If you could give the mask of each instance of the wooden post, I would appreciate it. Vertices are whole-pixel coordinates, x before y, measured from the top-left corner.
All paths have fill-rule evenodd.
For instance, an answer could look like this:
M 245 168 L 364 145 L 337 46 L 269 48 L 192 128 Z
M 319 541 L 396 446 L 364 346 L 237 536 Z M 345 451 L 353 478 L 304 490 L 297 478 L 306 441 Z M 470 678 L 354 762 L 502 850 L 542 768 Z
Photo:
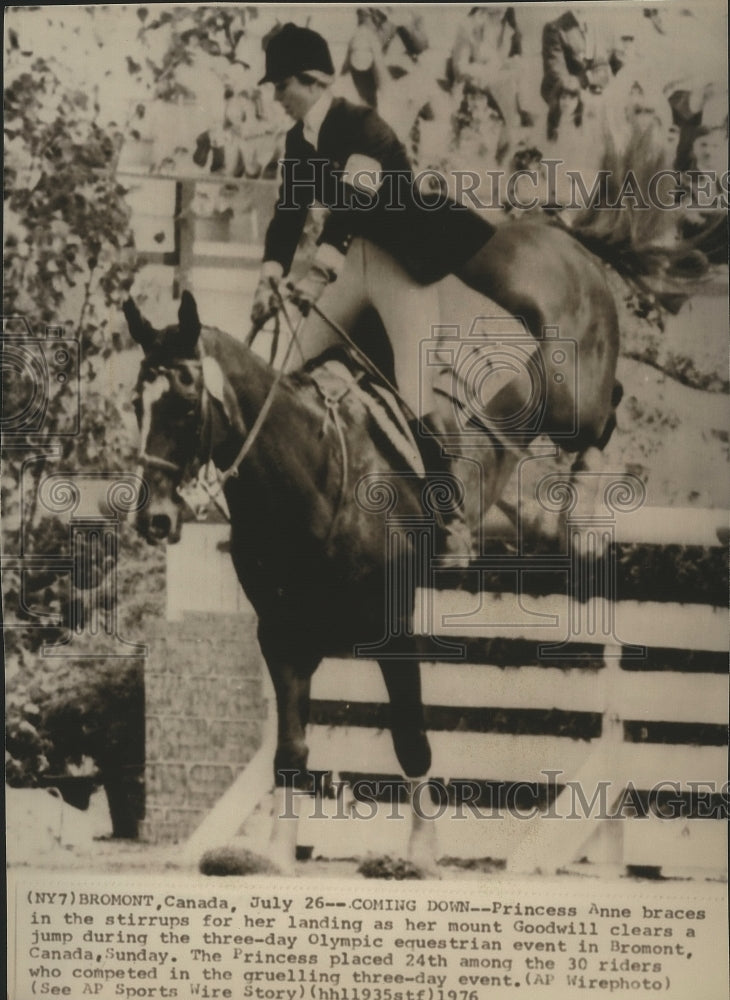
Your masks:
M 183 290 L 191 288 L 192 282 L 194 231 L 194 224 L 192 212 L 192 204 L 195 193 L 195 180 L 181 180 L 176 182 L 175 215 L 175 240 L 176 262 L 173 284 L 173 298 L 179 298 Z

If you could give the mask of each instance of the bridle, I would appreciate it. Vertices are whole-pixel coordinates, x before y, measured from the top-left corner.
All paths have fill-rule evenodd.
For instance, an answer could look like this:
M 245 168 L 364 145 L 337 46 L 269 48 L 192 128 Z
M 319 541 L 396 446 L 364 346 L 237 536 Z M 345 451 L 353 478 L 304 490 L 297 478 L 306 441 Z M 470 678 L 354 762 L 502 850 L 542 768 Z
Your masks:
M 147 373 L 155 378 L 167 377 L 171 392 L 179 392 L 174 383 L 175 372 L 184 369 L 192 374 L 191 383 L 197 387 L 192 409 L 196 416 L 195 427 L 191 430 L 198 442 L 198 448 L 190 460 L 183 465 L 149 452 L 146 447 L 148 435 L 142 440 L 138 460 L 143 469 L 157 469 L 180 480 L 175 492 L 199 521 L 205 519 L 210 502 L 214 502 L 226 519 L 231 519 L 223 494 L 223 487 L 226 480 L 238 474 L 239 459 L 223 473 L 219 472 L 212 459 L 212 411 L 211 398 L 203 377 L 203 359 L 199 358 L 150 367 Z M 200 495 L 201 489 L 206 498 L 201 502 Z
M 200 387 L 195 406 L 198 411 L 198 425 L 195 432 L 199 442 L 206 448 L 204 459 L 197 455 L 184 467 L 160 456 L 150 454 L 146 449 L 148 433 L 141 443 L 138 459 L 142 469 L 155 468 L 180 478 L 176 492 L 198 520 L 205 520 L 210 502 L 214 502 L 229 523 L 230 515 L 223 491 L 227 482 L 238 477 L 240 467 L 252 448 L 262 429 L 273 403 L 276 391 L 283 376 L 293 347 L 298 343 L 298 329 L 292 328 L 292 334 L 282 363 L 277 370 L 263 403 L 233 462 L 224 470 L 219 470 L 213 461 L 212 420 L 211 394 L 206 386 L 204 374 L 205 357 L 198 346 L 198 358 L 148 368 L 148 373 L 156 377 L 166 377 L 172 392 L 176 391 L 173 381 L 175 371 L 181 369 L 196 370 L 190 383 Z M 195 502 L 195 494 L 201 490 L 207 497 L 204 505 Z M 201 463 L 195 473 L 190 471 L 196 460 Z M 248 339 L 248 344 L 252 343 L 255 334 L 253 330 Z M 278 318 L 274 342 L 278 342 Z M 207 437 L 207 449 L 204 443 Z
M 175 384 L 177 372 L 186 370 L 190 377 L 189 384 L 196 386 L 195 395 L 190 394 L 191 408 L 190 412 L 196 416 L 195 436 L 202 441 L 208 421 L 209 402 L 202 378 L 202 362 L 198 359 L 187 359 L 165 365 L 157 365 L 147 368 L 145 381 L 152 382 L 160 378 L 166 378 L 171 392 L 181 395 Z M 177 486 L 177 492 L 185 502 L 185 480 L 192 481 L 194 474 L 191 470 L 199 456 L 195 455 L 184 465 L 172 461 L 159 455 L 150 453 L 147 448 L 151 426 L 145 427 L 146 415 L 142 417 L 143 424 L 138 461 L 143 471 L 147 469 L 156 469 L 178 479 L 181 485 Z M 144 400 L 144 392 L 140 392 L 137 399 Z
M 176 389 L 173 381 L 176 372 L 185 370 L 190 376 L 190 385 L 195 384 L 198 380 L 195 375 L 191 375 L 191 368 L 198 369 L 197 375 L 201 374 L 202 370 L 201 363 L 196 359 L 175 361 L 168 365 L 156 365 L 146 368 L 144 381 L 152 384 L 162 376 L 167 379 L 170 390 L 184 398 Z M 143 415 L 142 424 L 142 435 L 138 457 L 141 464 L 181 475 L 185 474 L 186 469 L 182 466 L 160 456 L 149 453 L 146 448 L 151 430 L 151 425 L 145 428 L 145 419 Z M 202 409 L 203 403 L 202 394 L 198 395 L 197 390 L 195 396 L 189 395 L 189 401 L 193 404 L 190 408 L 190 413 L 197 409 Z M 144 399 L 144 391 L 138 392 L 136 397 L 141 403 Z

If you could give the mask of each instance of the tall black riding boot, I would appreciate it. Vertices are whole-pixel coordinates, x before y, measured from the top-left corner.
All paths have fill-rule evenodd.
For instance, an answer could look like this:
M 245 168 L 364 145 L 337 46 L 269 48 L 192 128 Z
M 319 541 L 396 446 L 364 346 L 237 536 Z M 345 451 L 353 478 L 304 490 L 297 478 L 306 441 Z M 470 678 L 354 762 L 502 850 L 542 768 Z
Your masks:
M 415 437 L 419 446 L 428 478 L 435 484 L 444 476 L 451 477 L 457 480 L 457 488 L 461 483 L 453 467 L 453 459 L 445 454 L 442 444 L 446 433 L 446 429 L 439 415 L 435 413 L 430 413 L 423 417 L 415 429 Z M 466 520 L 463 502 L 458 494 L 445 509 L 438 508 L 443 530 L 443 554 L 459 559 L 452 564 L 466 567 L 475 556 L 471 531 Z

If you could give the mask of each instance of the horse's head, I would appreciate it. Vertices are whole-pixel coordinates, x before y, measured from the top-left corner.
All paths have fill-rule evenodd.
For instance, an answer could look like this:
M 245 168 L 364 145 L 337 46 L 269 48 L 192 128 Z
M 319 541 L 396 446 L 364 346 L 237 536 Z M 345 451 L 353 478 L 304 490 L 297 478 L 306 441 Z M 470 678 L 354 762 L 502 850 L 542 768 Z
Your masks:
M 180 539 L 182 503 L 177 491 L 193 479 L 200 467 L 203 394 L 204 390 L 203 367 L 198 348 L 201 327 L 194 298 L 184 291 L 178 315 L 178 324 L 157 331 L 142 315 L 131 298 L 123 306 L 131 336 L 143 347 L 144 355 L 135 391 L 134 403 L 140 431 L 140 459 L 150 498 L 137 517 L 137 530 L 152 544 L 165 540 L 174 543 Z

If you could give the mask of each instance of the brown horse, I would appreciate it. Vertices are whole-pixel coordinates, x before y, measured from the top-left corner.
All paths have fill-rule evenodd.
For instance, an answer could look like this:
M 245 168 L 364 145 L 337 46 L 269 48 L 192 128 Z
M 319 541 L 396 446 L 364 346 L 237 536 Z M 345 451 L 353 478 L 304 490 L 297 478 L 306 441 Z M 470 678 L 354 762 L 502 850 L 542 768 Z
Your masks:
M 176 325 L 154 330 L 130 299 L 124 309 L 131 335 L 145 350 L 135 397 L 149 502 L 138 516 L 137 529 L 150 543 L 179 540 L 181 503 L 178 493 L 210 461 L 219 469 L 231 522 L 231 552 L 237 575 L 259 618 L 258 638 L 273 681 L 278 708 L 278 741 L 273 765 L 280 817 L 284 811 L 286 772 L 295 773 L 295 785 L 306 787 L 307 747 L 305 738 L 312 675 L 324 655 L 351 654 L 356 646 L 381 644 L 398 618 L 410 619 L 419 568 L 413 538 L 405 533 L 402 546 L 386 544 L 383 512 L 423 520 L 424 510 L 437 520 L 437 505 L 424 480 L 409 469 L 402 456 L 377 430 L 357 393 L 346 391 L 332 408 L 309 373 L 280 374 L 231 336 L 201 325 L 192 295 L 184 292 Z M 612 399 L 617 345 L 614 304 L 599 297 L 600 285 L 585 264 L 578 246 L 562 285 L 568 304 L 555 319 L 569 319 L 578 350 L 572 361 L 579 381 L 556 379 L 556 353 L 547 341 L 539 343 L 533 357 L 543 359 L 544 419 L 529 431 L 531 437 L 546 431 L 564 442 L 560 430 L 571 426 L 567 446 L 581 452 L 604 441 L 614 420 Z M 393 745 L 404 774 L 415 781 L 426 775 L 432 762 L 421 698 L 419 664 L 405 628 L 394 628 L 387 656 L 379 660 L 391 704 Z M 486 490 L 482 503 L 493 503 L 505 478 L 505 449 L 487 434 L 481 445 Z M 437 859 L 433 824 L 414 813 L 410 857 L 434 873 Z M 295 852 L 295 824 L 275 821 L 269 854 L 282 871 L 291 871 Z M 523 341 L 547 318 L 523 298 L 528 317 Z M 507 409 L 523 404 L 519 379 L 505 386 Z M 504 240 L 505 268 L 510 266 L 510 240 Z M 409 580 L 400 592 L 393 592 L 392 580 Z M 466 414 L 471 434 L 476 429 L 473 415 Z M 499 407 L 486 418 L 499 418 Z

